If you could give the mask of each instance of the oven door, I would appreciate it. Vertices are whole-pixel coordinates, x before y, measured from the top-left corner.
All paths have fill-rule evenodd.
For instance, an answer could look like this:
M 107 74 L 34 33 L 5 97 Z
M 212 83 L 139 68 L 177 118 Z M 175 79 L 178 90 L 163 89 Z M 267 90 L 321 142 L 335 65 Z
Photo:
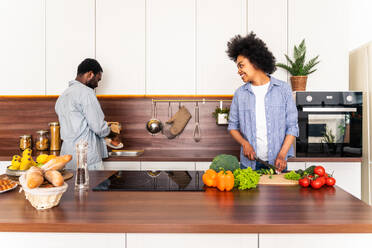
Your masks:
M 362 157 L 362 122 L 361 115 L 358 114 L 358 108 L 354 107 L 318 107 L 303 107 L 299 114 L 299 124 L 300 134 L 296 141 L 296 157 Z

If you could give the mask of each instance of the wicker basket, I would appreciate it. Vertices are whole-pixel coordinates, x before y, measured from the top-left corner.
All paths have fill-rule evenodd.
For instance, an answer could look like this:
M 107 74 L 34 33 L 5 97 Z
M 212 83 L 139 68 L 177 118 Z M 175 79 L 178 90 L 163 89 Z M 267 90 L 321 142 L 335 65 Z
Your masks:
M 22 175 L 19 179 L 21 186 L 22 184 L 22 189 L 24 190 L 26 199 L 30 202 L 32 206 L 39 210 L 41 210 L 51 208 L 59 204 L 59 202 L 63 194 L 67 189 L 69 184 L 65 183 L 62 186 L 49 188 L 36 188 L 32 189 L 28 188 L 26 183 L 25 176 L 26 175 Z

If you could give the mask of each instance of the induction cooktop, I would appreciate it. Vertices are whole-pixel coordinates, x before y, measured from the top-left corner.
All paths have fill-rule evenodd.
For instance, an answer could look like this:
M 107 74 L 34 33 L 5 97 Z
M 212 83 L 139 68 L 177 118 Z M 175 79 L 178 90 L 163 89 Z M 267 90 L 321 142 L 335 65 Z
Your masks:
M 114 174 L 93 188 L 93 191 L 204 191 L 204 184 L 202 180 L 203 171 L 119 171 Z

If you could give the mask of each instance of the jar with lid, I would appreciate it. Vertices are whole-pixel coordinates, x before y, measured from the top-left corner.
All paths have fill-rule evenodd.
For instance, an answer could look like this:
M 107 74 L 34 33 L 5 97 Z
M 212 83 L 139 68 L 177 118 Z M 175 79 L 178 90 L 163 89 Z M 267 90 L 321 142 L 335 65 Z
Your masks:
M 49 123 L 50 129 L 50 150 L 53 151 L 59 151 L 61 146 L 60 131 L 60 127 L 58 122 L 51 122 Z
M 19 148 L 23 151 L 28 148 L 32 149 L 31 148 L 31 143 L 32 145 L 31 139 L 31 135 L 24 135 L 20 136 L 20 139 Z
M 40 130 L 36 132 L 38 135 L 38 136 L 36 140 L 36 149 L 40 151 L 48 150 L 49 146 L 49 140 L 47 136 L 48 131 L 44 130 Z

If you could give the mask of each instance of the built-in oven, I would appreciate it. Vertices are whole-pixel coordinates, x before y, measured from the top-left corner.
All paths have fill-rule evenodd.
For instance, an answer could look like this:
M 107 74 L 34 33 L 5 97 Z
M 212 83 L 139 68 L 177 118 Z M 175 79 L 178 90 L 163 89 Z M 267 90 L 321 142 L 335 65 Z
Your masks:
M 363 92 L 296 92 L 296 102 L 298 113 L 299 136 L 296 140 L 296 157 L 362 157 L 362 104 Z

